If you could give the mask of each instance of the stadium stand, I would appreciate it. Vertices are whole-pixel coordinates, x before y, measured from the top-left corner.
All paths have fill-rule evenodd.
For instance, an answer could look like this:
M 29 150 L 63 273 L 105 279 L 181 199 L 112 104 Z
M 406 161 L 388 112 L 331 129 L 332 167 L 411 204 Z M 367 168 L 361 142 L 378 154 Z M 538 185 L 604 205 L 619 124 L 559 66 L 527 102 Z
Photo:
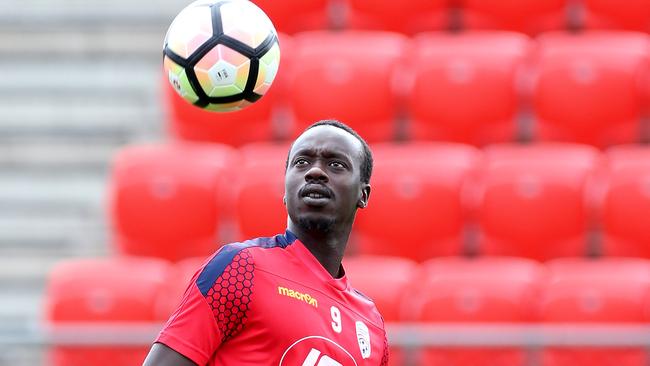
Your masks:
M 642 82 L 648 70 L 650 44 L 647 35 L 640 33 L 610 32 L 595 32 L 579 33 L 581 34 L 557 33 L 544 34 L 537 39 L 539 46 L 535 67 L 536 77 L 532 98 L 535 107 L 537 138 L 541 140 L 567 141 L 592 144 L 601 147 L 615 144 L 639 142 L 641 135 L 642 118 L 644 111 Z M 612 52 L 614 46 L 618 51 Z
M 221 220 L 230 203 L 227 198 L 232 196 L 228 182 L 233 175 L 231 168 L 238 156 L 234 149 L 223 145 L 185 142 L 185 143 L 136 145 L 124 148 L 114 159 L 112 176 L 110 181 L 109 208 L 113 225 L 114 245 L 117 251 L 124 254 L 159 257 L 174 261 L 193 256 L 208 255 L 216 249 L 215 242 L 219 237 Z
M 647 218 L 650 213 L 650 150 L 649 146 L 630 145 L 613 147 L 605 153 L 606 162 L 605 185 L 604 194 L 600 203 L 600 220 L 602 227 L 602 250 L 604 256 L 626 256 L 650 258 L 650 233 L 647 226 Z
M 415 142 L 398 145 L 389 143 L 371 145 L 374 156 L 374 167 L 370 205 L 355 219 L 354 234 L 357 241 L 357 248 L 360 253 L 400 256 L 418 261 L 422 261 L 438 256 L 460 255 L 464 253 L 464 237 L 467 214 L 463 200 L 463 191 L 471 181 L 475 172 L 481 163 L 481 154 L 479 150 L 467 145 L 448 143 Z
M 352 31 L 334 33 L 321 31 L 322 32 L 306 32 L 294 37 L 295 49 L 292 74 L 287 88 L 291 91 L 290 104 L 295 120 L 292 136 L 296 136 L 308 125 L 316 120 L 335 117 L 343 120 L 362 135 L 368 142 L 387 141 L 395 138 L 397 127 L 395 121 L 398 111 L 398 103 L 394 88 L 400 84 L 393 79 L 394 72 L 403 67 L 403 58 L 407 53 L 409 39 L 400 34 L 386 32 Z
M 650 5 L 647 1 L 641 0 L 630 0 L 622 2 L 614 0 L 583 0 L 582 2 L 584 9 L 584 26 L 588 29 L 602 29 L 600 28 L 650 32 Z
M 548 278 L 539 302 L 540 320 L 546 323 L 600 324 L 615 323 L 640 324 L 648 321 L 647 307 L 650 293 L 650 262 L 640 259 L 626 258 L 591 260 L 583 258 L 567 258 L 547 262 Z M 588 365 L 623 365 L 630 366 L 647 364 L 648 356 L 644 349 L 639 347 L 631 347 L 620 349 L 602 347 L 595 349 L 576 347 L 565 347 L 559 348 L 549 347 L 542 352 L 540 365 L 549 366 Z
M 497 29 L 517 31 L 533 35 L 545 31 L 563 29 L 567 28 L 567 12 L 568 0 L 513 0 L 509 1 L 497 0 L 460 0 L 462 23 L 465 29 Z
M 47 365 L 57 366 L 98 365 L 116 365 L 123 366 L 141 363 L 149 349 L 148 345 L 129 344 L 128 337 L 118 338 L 109 335 L 102 342 L 98 338 L 98 333 L 109 330 L 129 329 L 129 326 L 163 321 L 167 318 L 159 317 L 156 309 L 170 271 L 170 264 L 164 260 L 149 258 L 121 257 L 123 258 L 72 259 L 59 263 L 50 273 L 47 286 L 44 305 L 47 330 L 52 334 L 55 345 L 50 349 L 47 360 Z M 84 334 L 89 345 L 83 345 L 79 337 Z M 93 344 L 93 341 L 105 344 Z
M 53 346 L 47 358 L 42 357 L 52 339 L 39 333 L 44 307 L 47 329 L 65 330 L 69 324 L 90 321 L 103 327 L 107 318 L 123 323 L 164 320 L 173 308 L 172 293 L 180 294 L 203 257 L 182 260 L 173 267 L 174 284 L 162 282 L 168 265 L 150 258 L 109 257 L 105 260 L 86 259 L 54 265 L 63 259 L 112 255 L 117 241 L 110 238 L 123 229 L 110 226 L 104 205 L 105 187 L 116 183 L 108 173 L 110 159 L 123 145 L 167 138 L 220 142 L 239 147 L 253 141 L 283 140 L 297 133 L 312 117 L 340 117 L 374 141 L 418 138 L 418 132 L 400 135 L 406 117 L 423 116 L 452 128 L 466 112 L 471 123 L 456 135 L 428 136 L 424 140 L 462 141 L 478 146 L 522 137 L 485 138 L 481 127 L 494 121 L 491 114 L 498 107 L 514 129 L 521 120 L 516 111 L 529 97 L 535 103 L 533 136 L 536 140 L 586 143 L 601 148 L 620 143 L 649 141 L 650 88 L 642 73 L 648 73 L 648 3 L 643 0 L 456 1 L 425 15 L 417 0 L 384 5 L 398 7 L 386 18 L 383 3 L 360 0 L 257 1 L 288 36 L 281 39 L 283 58 L 280 74 L 270 94 L 251 109 L 222 117 L 235 127 L 225 137 L 214 131 L 226 126 L 204 123 L 207 115 L 182 103 L 160 81 L 160 46 L 167 25 L 187 0 L 166 0 L 155 3 L 127 0 L 106 2 L 54 0 L 27 4 L 20 0 L 0 2 L 0 64 L 8 71 L 0 80 L 2 120 L 0 127 L 0 363 L 14 366 L 100 364 L 102 359 L 138 365 L 145 349 L 82 344 L 93 340 L 82 331 Z M 553 148 L 552 163 L 538 163 L 539 158 L 521 152 L 521 162 L 487 165 L 477 175 L 489 183 L 503 178 L 510 187 L 507 200 L 488 184 L 480 204 L 467 207 L 479 217 L 483 254 L 500 253 L 488 243 L 495 238 L 514 255 L 543 259 L 586 254 L 583 236 L 590 223 L 578 197 L 584 193 L 586 176 L 600 164 L 604 176 L 597 222 L 603 257 L 648 257 L 647 214 L 647 145 L 609 148 L 601 165 L 596 150 L 581 147 L 572 152 Z M 462 321 L 469 326 L 505 321 L 519 324 L 536 319 L 512 309 L 539 308 L 543 326 L 563 324 L 586 331 L 599 324 L 624 324 L 646 328 L 650 321 L 643 311 L 648 276 L 645 261 L 562 259 L 546 263 L 553 275 L 543 285 L 542 297 L 527 292 L 536 270 L 511 271 L 504 264 L 481 267 L 484 255 L 457 271 L 436 263 L 434 271 L 449 275 L 425 282 L 430 294 L 444 294 L 446 304 L 430 316 L 440 316 L 414 325 Z M 337 30 L 346 25 L 351 28 L 385 28 L 411 37 L 388 35 L 390 55 L 415 55 L 406 49 L 431 34 L 413 34 L 428 29 L 464 31 L 439 35 L 453 41 L 443 47 L 455 51 L 482 46 L 459 43 L 479 29 L 522 31 L 512 48 L 491 43 L 486 64 L 503 49 L 517 49 L 499 77 L 520 79 L 512 66 L 532 59 L 524 74 L 533 71 L 534 88 L 519 96 L 508 89 L 506 103 L 486 104 L 496 95 L 476 93 L 489 79 L 456 96 L 449 91 L 450 80 L 421 83 L 423 99 L 416 103 L 406 91 L 414 80 L 407 62 L 399 61 L 390 81 L 370 75 L 360 85 L 303 89 L 311 60 L 306 57 L 293 73 L 292 39 L 313 36 L 296 34 L 303 29 Z M 614 350 L 604 346 L 561 350 L 552 347 L 539 354 L 542 365 L 641 365 L 649 362 L 637 346 Z M 392 357 L 394 364 L 447 364 L 471 365 L 488 360 L 506 365 L 537 364 L 514 346 L 497 351 L 441 348 L 422 354 L 421 363 L 406 363 L 405 354 Z M 204 227 L 229 237 L 272 229 L 254 227 L 237 217 L 237 205 L 219 211 L 225 218 Z M 398 301 L 380 288 L 364 282 L 363 275 L 382 276 L 386 271 L 364 269 L 349 256 L 349 274 L 361 291 L 380 301 Z M 458 306 L 473 310 L 484 293 L 490 306 L 514 287 L 519 300 L 481 309 L 504 317 L 460 313 Z M 526 175 L 508 172 L 505 165 L 555 178 L 550 195 Z M 423 113 L 439 99 L 456 107 L 432 117 Z M 340 81 L 349 76 L 343 63 L 332 62 L 325 68 Z M 351 104 L 316 107 L 312 103 L 334 95 Z M 492 161 L 501 153 L 514 158 L 506 149 L 487 147 L 478 152 Z M 560 226 L 548 226 L 554 218 L 564 218 L 572 239 L 560 238 Z M 450 68 L 462 80 L 470 66 L 484 70 L 469 62 Z M 432 22 L 425 24 L 402 12 L 416 10 Z M 382 200 L 376 185 L 366 215 Z M 418 304 L 428 299 L 411 293 L 401 300 Z M 152 301 L 153 288 L 164 288 L 167 298 Z M 578 25 L 583 31 L 570 34 L 539 33 L 546 30 L 574 30 Z M 170 170 L 161 159 L 155 163 L 172 174 L 181 164 L 174 159 Z M 539 186 L 544 193 L 534 206 L 524 196 L 535 195 Z M 625 332 L 600 339 L 625 343 Z M 444 206 L 439 200 L 430 209 L 438 215 Z M 461 292 L 476 280 L 478 292 Z M 527 210 L 516 211 L 511 208 L 535 207 L 536 218 Z M 338 51 L 339 44 L 326 48 L 328 57 Z M 169 222 L 156 218 L 159 228 L 170 227 Z M 406 318 L 425 315 L 405 309 Z M 375 127 L 364 127 L 369 120 L 380 120 Z M 117 296 L 107 313 L 108 296 Z M 376 184 L 383 179 L 378 162 Z M 539 242 L 525 239 L 540 232 Z M 495 193 L 493 205 L 487 205 L 490 192 Z M 381 113 L 381 118 L 370 114 L 367 107 Z M 328 35 L 339 40 L 347 32 Z M 560 252 L 553 245 L 566 246 L 567 252 Z M 354 44 L 356 54 L 367 52 Z M 381 53 L 370 60 L 386 60 Z M 170 254 L 183 258 L 194 253 Z M 131 319 L 119 312 L 126 307 Z M 520 341 L 535 343 L 534 336 Z M 581 18 L 571 12 L 578 6 Z M 456 340 L 466 342 L 466 332 Z M 133 216 L 132 224 L 145 218 Z M 387 67 L 377 72 L 388 76 Z M 459 279 L 462 272 L 472 279 Z M 424 5 L 439 6 L 437 0 Z M 502 273 L 502 279 L 489 279 Z
M 534 261 L 521 258 L 495 257 L 488 256 L 474 259 L 460 258 L 438 258 L 423 263 L 419 275 L 420 280 L 413 284 L 410 319 L 438 324 L 447 323 L 480 324 L 485 323 L 526 323 L 535 320 L 535 301 L 544 277 L 544 268 Z M 509 366 L 525 365 L 527 355 L 524 350 L 510 347 L 484 348 L 459 347 L 449 348 L 427 348 L 421 355 L 418 365 L 455 365 L 462 366 L 494 364 Z
M 451 28 L 451 11 L 448 0 L 410 0 L 406 3 L 387 0 L 347 0 L 347 18 L 345 22 L 345 27 L 351 29 L 369 29 L 399 32 L 411 35 L 422 31 L 445 30 Z
M 469 143 L 481 146 L 489 143 L 514 141 L 517 137 L 520 75 L 530 47 L 529 39 L 522 34 L 507 32 L 464 32 L 456 35 L 440 32 L 420 34 L 414 38 L 413 54 L 411 69 L 414 76 L 413 87 L 408 97 L 408 111 L 410 119 L 410 137 L 420 140 L 437 140 Z
M 590 225 L 587 198 L 587 186 L 600 161 L 600 152 L 591 146 L 572 144 L 549 143 L 528 145 L 505 144 L 492 146 L 485 149 L 485 168 L 479 174 L 481 190 L 476 206 L 480 230 L 479 249 L 481 254 L 519 256 L 543 260 L 564 256 L 579 256 L 587 254 L 587 233 Z

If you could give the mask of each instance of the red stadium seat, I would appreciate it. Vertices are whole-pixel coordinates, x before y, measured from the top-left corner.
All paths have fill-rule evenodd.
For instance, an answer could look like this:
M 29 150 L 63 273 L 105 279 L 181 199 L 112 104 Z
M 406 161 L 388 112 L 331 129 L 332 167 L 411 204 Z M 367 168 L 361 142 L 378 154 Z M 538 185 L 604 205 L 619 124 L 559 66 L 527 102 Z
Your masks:
M 415 37 L 414 68 L 414 84 L 409 100 L 409 110 L 411 114 L 411 134 L 414 139 L 441 140 L 469 143 L 479 145 L 495 142 L 506 142 L 515 140 L 517 130 L 518 78 L 529 49 L 529 39 L 521 34 L 506 32 L 469 32 L 458 34 L 434 33 L 425 33 Z
M 607 152 L 607 168 L 605 192 L 601 207 L 601 211 L 603 235 L 603 254 L 615 256 L 633 256 L 650 258 L 650 230 L 648 230 L 648 219 L 650 215 L 650 146 L 616 146 Z
M 291 67 L 292 41 L 290 37 L 280 33 L 281 56 L 280 69 L 269 91 L 257 102 L 241 110 L 234 112 L 212 112 L 193 106 L 178 95 L 167 80 L 163 80 L 163 105 L 166 109 L 166 120 L 168 132 L 175 138 L 182 140 L 214 142 L 237 146 L 258 141 L 268 141 L 278 138 L 286 137 L 280 127 L 283 122 L 281 114 L 285 97 L 286 79 Z
M 393 88 L 393 72 L 401 66 L 406 50 L 408 38 L 397 33 L 350 31 L 337 33 L 329 32 L 308 32 L 295 36 L 295 54 L 294 65 L 288 88 L 291 90 L 290 103 L 296 123 L 293 135 L 297 136 L 308 125 L 320 119 L 336 118 L 341 120 L 356 130 L 369 142 L 390 140 L 395 136 L 395 121 L 398 105 Z
M 287 226 L 287 212 L 283 203 L 285 167 L 287 156 L 290 146 L 286 144 L 257 143 L 244 146 L 240 150 L 243 160 L 239 170 L 238 179 L 236 183 L 237 191 L 235 198 L 235 206 L 238 229 L 239 240 L 243 240 L 263 236 L 270 236 L 284 232 Z
M 51 333 L 54 344 L 48 354 L 48 365 L 57 366 L 79 366 L 83 365 L 112 366 L 123 366 L 141 364 L 150 347 L 146 339 L 133 339 L 134 344 L 130 345 L 124 335 L 134 336 L 133 327 L 137 328 L 144 323 L 152 323 L 151 330 L 166 319 L 159 316 L 157 310 L 158 302 L 164 295 L 163 289 L 169 278 L 170 265 L 166 261 L 149 258 L 135 258 L 96 259 L 78 259 L 61 262 L 50 272 L 45 298 L 45 315 L 46 329 Z M 110 339 L 108 334 L 101 334 L 105 330 L 120 332 L 121 336 L 114 336 Z
M 601 147 L 619 143 L 640 141 L 641 135 L 641 118 L 644 111 L 644 92 L 642 82 L 648 70 L 650 54 L 650 42 L 647 35 L 639 33 L 609 32 L 588 32 L 579 34 L 553 33 L 541 36 L 539 40 L 539 53 L 537 58 L 536 79 L 532 97 L 537 119 L 537 137 L 542 140 L 566 141 L 592 144 Z
M 405 1 L 383 0 L 348 0 L 348 18 L 345 26 L 352 29 L 368 29 L 392 31 L 410 34 L 430 30 L 443 30 L 449 28 L 450 24 L 449 0 L 409 0 Z
M 568 26 L 566 14 L 568 0 L 459 0 L 462 11 L 462 22 L 465 28 L 472 29 L 495 29 L 517 31 L 529 34 L 536 34 L 543 31 L 564 29 Z
M 421 264 L 423 269 L 419 274 L 420 278 L 414 288 L 419 289 L 410 296 L 418 301 L 409 301 L 413 306 L 412 312 L 415 321 L 439 323 L 462 323 L 469 324 L 492 323 L 527 323 L 535 320 L 535 301 L 545 273 L 543 267 L 534 261 L 518 258 L 496 257 L 480 257 L 475 259 L 457 258 L 439 258 Z M 525 366 L 526 355 L 524 350 L 515 348 L 469 348 L 461 347 L 451 348 L 427 348 L 418 364 L 436 366 L 450 365 L 459 366 L 485 365 L 492 364 L 503 366 Z
M 409 292 L 418 269 L 417 263 L 406 258 L 383 256 L 347 256 L 343 263 L 346 273 L 353 286 L 374 301 L 384 320 L 388 323 L 400 322 L 404 317 L 402 306 L 409 296 Z M 399 347 L 390 345 L 390 365 L 406 365 L 405 351 Z
M 119 252 L 132 255 L 153 256 L 176 261 L 187 257 L 208 255 L 215 250 L 222 222 L 228 214 L 230 193 L 228 192 L 229 182 L 232 178 L 231 167 L 238 161 L 235 149 L 216 144 L 178 143 L 174 144 L 143 145 L 127 147 L 118 153 L 114 160 L 112 177 L 110 183 L 110 212 L 113 225 L 114 243 Z
M 650 32 L 650 3 L 646 0 L 628 0 L 624 1 L 614 0 L 583 0 L 585 15 L 585 27 L 589 29 L 603 28 L 614 29 L 621 29 L 637 31 Z
M 485 150 L 486 164 L 481 176 L 481 193 L 476 206 L 480 230 L 479 251 L 484 254 L 521 256 L 541 260 L 565 256 L 580 256 L 586 254 L 589 219 L 587 196 L 587 186 L 599 163 L 599 151 L 590 146 L 573 144 L 550 144 L 516 145 L 512 144 L 496 145 Z
M 346 271 L 346 275 L 350 280 L 353 286 L 374 301 L 386 322 L 397 322 L 403 320 L 402 304 L 407 297 L 410 287 L 415 279 L 415 274 L 418 267 L 417 262 L 401 257 L 363 255 L 359 256 L 349 256 L 345 258 L 343 264 Z
M 312 30 L 326 29 L 330 27 L 330 0 L 324 0 L 253 0 L 269 17 L 278 31 L 290 34 L 303 31 Z
M 463 251 L 463 232 L 466 215 L 461 197 L 464 185 L 479 166 L 481 155 L 479 150 L 471 146 L 451 143 L 420 143 L 398 144 L 383 143 L 373 145 L 374 165 L 371 181 L 372 190 L 368 207 L 357 214 L 354 231 L 359 251 L 364 254 L 400 256 L 418 261 L 422 261 L 437 256 L 460 255 Z
M 169 271 L 169 276 L 170 280 L 165 284 L 164 292 L 165 296 L 161 298 L 158 302 L 156 310 L 159 317 L 167 320 L 179 306 L 185 292 L 189 285 L 192 278 L 201 267 L 211 256 L 192 257 L 181 260 L 173 264 Z
M 629 258 L 592 260 L 580 258 L 568 258 L 548 262 L 549 278 L 544 289 L 540 304 L 540 316 L 542 321 L 548 323 L 583 323 L 594 324 L 619 323 L 638 324 L 647 323 L 648 319 L 647 309 L 650 292 L 650 261 Z M 541 366 L 636 366 L 647 365 L 649 360 L 643 348 L 630 347 L 621 349 L 604 347 L 594 348 L 566 347 L 558 348 L 550 348 L 543 350 L 541 358 Z

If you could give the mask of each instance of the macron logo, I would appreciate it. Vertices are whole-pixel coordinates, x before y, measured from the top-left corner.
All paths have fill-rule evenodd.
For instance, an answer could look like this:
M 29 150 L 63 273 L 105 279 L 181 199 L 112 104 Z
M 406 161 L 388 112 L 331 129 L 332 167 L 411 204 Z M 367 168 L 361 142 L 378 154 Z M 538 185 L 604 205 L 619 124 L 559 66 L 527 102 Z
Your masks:
M 306 303 L 317 308 L 318 307 L 318 303 L 317 299 L 312 297 L 310 294 L 304 293 L 299 292 L 285 287 L 278 286 L 278 293 L 281 295 L 290 297 Z

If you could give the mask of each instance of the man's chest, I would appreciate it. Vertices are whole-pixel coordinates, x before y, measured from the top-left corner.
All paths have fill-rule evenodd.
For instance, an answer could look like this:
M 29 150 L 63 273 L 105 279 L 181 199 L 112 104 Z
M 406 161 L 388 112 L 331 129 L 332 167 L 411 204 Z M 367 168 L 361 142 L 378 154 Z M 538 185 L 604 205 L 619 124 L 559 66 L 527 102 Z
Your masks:
M 266 272 L 262 271 L 256 273 L 254 293 L 247 325 L 249 336 L 274 340 L 268 347 L 273 347 L 279 365 L 318 365 L 322 366 L 349 365 L 379 365 L 383 356 L 385 337 L 380 325 L 370 319 L 377 316 L 369 310 L 368 306 L 351 294 L 331 288 L 326 284 L 320 284 L 307 278 L 289 279 Z

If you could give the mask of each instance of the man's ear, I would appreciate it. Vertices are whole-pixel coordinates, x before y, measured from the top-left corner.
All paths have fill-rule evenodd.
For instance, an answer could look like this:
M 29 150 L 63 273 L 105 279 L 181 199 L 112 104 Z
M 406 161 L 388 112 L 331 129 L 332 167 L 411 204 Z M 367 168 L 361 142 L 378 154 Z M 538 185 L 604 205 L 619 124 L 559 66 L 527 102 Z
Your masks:
M 287 201 L 286 196 L 283 196 L 283 205 L 285 205 L 286 207 Z
M 364 183 L 363 182 L 361 189 L 361 194 L 359 199 L 357 203 L 357 207 L 359 208 L 363 208 L 367 207 L 370 194 L 371 190 L 371 188 L 370 184 Z

